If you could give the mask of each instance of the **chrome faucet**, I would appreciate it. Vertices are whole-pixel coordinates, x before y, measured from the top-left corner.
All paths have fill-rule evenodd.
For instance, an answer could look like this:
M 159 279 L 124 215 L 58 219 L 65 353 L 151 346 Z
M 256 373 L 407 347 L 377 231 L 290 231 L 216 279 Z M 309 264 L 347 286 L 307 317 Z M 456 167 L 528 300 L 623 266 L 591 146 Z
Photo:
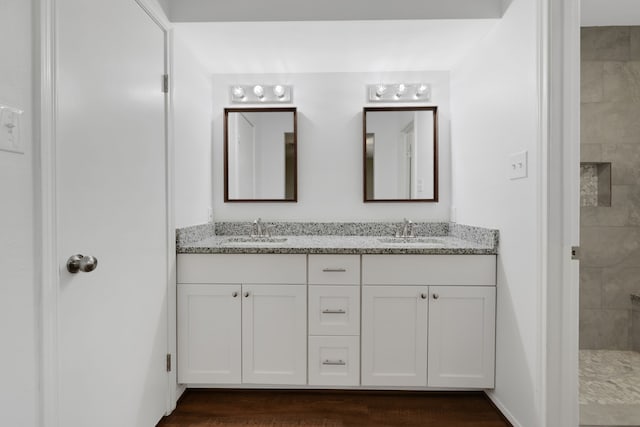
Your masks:
M 396 237 L 407 238 L 414 237 L 413 227 L 413 223 L 412 221 L 405 218 L 404 219 L 403 224 L 401 228 L 401 232 L 399 228 L 397 232 L 396 233 Z
M 253 226 L 252 237 L 270 237 L 270 232 L 267 226 L 263 224 L 261 218 L 259 218 L 253 222 Z

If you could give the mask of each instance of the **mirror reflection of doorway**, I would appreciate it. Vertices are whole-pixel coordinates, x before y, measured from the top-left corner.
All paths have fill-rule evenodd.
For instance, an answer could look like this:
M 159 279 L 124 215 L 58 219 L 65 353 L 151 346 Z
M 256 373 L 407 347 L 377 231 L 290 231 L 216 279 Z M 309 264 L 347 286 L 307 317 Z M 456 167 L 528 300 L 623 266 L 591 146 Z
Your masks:
M 374 200 L 374 155 L 375 133 L 367 133 L 366 136 L 365 161 L 365 188 L 366 200 Z
M 294 197 L 295 191 L 296 158 L 296 150 L 294 133 L 285 133 L 285 195 L 285 199 L 290 199 Z
M 234 180 L 235 178 L 235 197 L 240 198 L 242 197 L 255 198 L 255 149 L 255 125 L 243 114 L 239 114 L 236 124 L 237 128 L 235 146 L 236 144 L 236 163 Z
M 401 198 L 411 199 L 416 197 L 415 190 L 415 178 L 414 174 L 415 168 L 414 164 L 415 156 L 415 130 L 414 120 L 411 120 L 402 130 L 399 136 L 399 141 L 398 148 L 400 152 L 398 156 L 399 162 L 398 168 L 399 176 L 398 185 L 399 183 L 398 193 Z

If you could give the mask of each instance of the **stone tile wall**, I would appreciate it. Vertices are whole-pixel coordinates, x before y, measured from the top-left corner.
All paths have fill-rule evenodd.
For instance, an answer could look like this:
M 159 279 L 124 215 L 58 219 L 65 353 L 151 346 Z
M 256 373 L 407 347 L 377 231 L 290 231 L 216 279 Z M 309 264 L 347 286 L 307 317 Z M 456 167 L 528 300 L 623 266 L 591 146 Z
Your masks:
M 581 162 L 611 162 L 611 207 L 581 207 L 580 322 L 580 349 L 605 349 L 628 350 L 632 347 L 631 321 L 632 313 L 631 294 L 640 290 L 640 27 L 588 27 L 582 29 L 581 146 Z

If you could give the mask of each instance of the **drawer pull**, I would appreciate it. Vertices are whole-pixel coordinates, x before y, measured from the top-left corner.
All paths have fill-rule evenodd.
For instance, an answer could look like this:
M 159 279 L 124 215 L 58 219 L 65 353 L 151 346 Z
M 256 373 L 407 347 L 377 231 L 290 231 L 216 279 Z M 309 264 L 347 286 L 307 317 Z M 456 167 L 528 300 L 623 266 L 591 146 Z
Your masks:
M 346 314 L 346 310 L 340 309 L 334 310 L 328 309 L 324 309 L 326 310 L 322 310 L 322 314 Z
M 325 360 L 321 363 L 324 365 L 339 366 L 345 366 L 346 364 L 346 362 L 342 360 Z
M 325 268 L 321 271 L 326 272 L 345 272 L 348 271 L 344 268 Z

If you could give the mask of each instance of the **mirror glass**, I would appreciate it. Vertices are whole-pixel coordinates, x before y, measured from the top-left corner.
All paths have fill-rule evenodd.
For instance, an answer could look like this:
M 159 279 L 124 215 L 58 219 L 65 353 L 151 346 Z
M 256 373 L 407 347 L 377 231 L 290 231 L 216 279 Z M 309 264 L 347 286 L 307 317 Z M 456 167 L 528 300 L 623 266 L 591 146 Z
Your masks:
M 391 201 L 409 201 L 438 202 L 437 128 L 437 107 L 373 107 L 364 109 L 364 202 Z
M 293 202 L 297 201 L 297 117 L 295 108 L 231 109 L 225 109 L 225 202 L 244 201 L 282 201 Z

